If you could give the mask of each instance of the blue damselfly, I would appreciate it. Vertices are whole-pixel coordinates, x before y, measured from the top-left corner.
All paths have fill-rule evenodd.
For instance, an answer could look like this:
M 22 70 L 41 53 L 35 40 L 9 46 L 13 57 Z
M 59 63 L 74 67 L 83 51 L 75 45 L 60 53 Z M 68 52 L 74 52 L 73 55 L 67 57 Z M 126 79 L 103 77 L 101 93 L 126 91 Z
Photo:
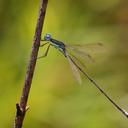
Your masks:
M 92 46 L 88 44 L 86 45 L 71 45 L 73 46 L 69 45 L 69 46 L 64 43 L 63 42 L 52 38 L 53 37 L 49 34 L 47 34 L 43 37 L 45 38 L 40 40 L 42 41 L 46 41 L 47 42 L 43 44 L 39 47 L 43 47 L 44 45 L 48 44 L 48 46 L 46 51 L 44 55 L 37 58 L 42 58 L 47 56 L 50 46 L 52 46 L 59 50 L 67 59 L 68 60 L 71 67 L 73 71 L 73 73 L 78 82 L 81 83 L 81 79 L 80 76 L 79 71 L 96 87 L 112 104 L 121 112 L 128 118 L 128 112 L 127 112 L 118 105 L 116 104 L 114 100 L 111 99 L 113 98 L 110 98 L 106 92 L 102 89 L 101 88 L 95 81 L 96 80 L 94 80 L 88 75 L 89 74 L 85 72 L 82 67 L 84 67 L 84 62 L 83 64 L 81 60 L 85 59 L 85 61 L 88 59 L 93 61 L 93 60 L 89 54 L 85 51 L 81 50 L 81 46 L 83 47 L 87 48 L 88 47 L 93 48 L 93 44 Z M 103 45 L 100 43 L 95 44 L 94 46 L 100 47 Z M 70 51 L 72 51 L 76 54 L 71 54 L 73 53 Z

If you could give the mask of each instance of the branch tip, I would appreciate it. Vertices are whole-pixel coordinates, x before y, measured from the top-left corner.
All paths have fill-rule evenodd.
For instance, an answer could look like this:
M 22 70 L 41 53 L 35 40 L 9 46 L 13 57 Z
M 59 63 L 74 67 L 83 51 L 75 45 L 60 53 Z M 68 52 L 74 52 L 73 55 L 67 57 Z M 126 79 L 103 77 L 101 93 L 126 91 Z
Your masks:
M 29 109 L 29 106 L 26 106 L 26 111 L 30 110 Z
M 17 117 L 22 116 L 23 111 L 22 110 L 18 102 L 16 105 L 16 111 L 17 109 L 16 116 Z

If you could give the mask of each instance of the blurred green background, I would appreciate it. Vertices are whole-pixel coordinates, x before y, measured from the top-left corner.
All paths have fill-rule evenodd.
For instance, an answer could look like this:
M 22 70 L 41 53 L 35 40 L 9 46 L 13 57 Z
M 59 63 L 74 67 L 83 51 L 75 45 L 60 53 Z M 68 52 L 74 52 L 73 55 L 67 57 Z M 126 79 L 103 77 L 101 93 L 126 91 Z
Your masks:
M 69 43 L 78 43 L 82 44 L 100 42 L 107 48 L 106 52 L 95 57 L 96 64 L 87 64 L 86 70 L 115 101 L 126 110 L 128 110 L 128 35 L 128 0 L 55 0 L 49 0 L 42 36 L 47 32 L 50 32 L 54 38 Z M 27 113 L 25 118 L 23 127 L 26 128 L 30 127 L 33 128 L 111 128 L 128 128 L 127 120 L 120 112 L 116 110 L 110 102 L 101 94 L 98 91 L 88 80 L 82 77 L 83 81 L 82 86 L 79 86 L 73 77 L 70 67 L 66 59 L 55 48 L 51 48 L 47 58 L 41 59 L 37 62 L 32 85 L 29 97 L 28 104 L 30 108 Z M 13 126 L 15 115 L 15 104 L 19 101 L 23 87 L 26 70 L 31 51 L 33 37 L 35 30 L 39 8 L 40 0 L 26 0 L 28 1 L 20 0 L 1 0 L 0 3 L 0 67 L 0 128 L 9 128 Z M 41 56 L 44 52 L 46 47 L 40 49 L 39 54 Z

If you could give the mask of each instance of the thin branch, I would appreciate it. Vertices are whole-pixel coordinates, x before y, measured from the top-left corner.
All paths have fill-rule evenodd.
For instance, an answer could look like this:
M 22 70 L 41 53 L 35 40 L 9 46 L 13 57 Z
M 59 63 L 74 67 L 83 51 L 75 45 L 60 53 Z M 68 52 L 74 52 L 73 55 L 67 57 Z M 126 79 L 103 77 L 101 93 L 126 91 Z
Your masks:
M 35 67 L 36 66 L 36 62 L 39 48 L 40 44 L 41 34 L 43 26 L 45 15 L 46 10 L 47 6 L 48 0 L 41 0 L 40 10 L 39 12 L 39 16 L 37 22 L 34 38 L 33 43 L 31 55 L 27 70 L 26 75 L 24 86 L 22 92 L 21 99 L 20 97 L 20 102 L 16 104 L 16 108 L 17 110 L 15 119 L 14 128 L 22 128 L 23 121 L 26 113 L 26 110 L 28 110 L 27 105 L 28 98 L 31 86 L 33 76 Z

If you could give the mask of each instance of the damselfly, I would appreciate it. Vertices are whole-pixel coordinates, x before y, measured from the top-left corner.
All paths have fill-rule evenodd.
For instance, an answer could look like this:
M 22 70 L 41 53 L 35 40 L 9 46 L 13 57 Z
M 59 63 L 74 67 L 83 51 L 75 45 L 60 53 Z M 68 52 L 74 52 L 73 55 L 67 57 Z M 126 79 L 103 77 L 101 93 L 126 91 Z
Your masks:
M 42 40 L 40 41 L 48 41 L 40 46 L 42 47 L 47 44 L 48 44 L 47 50 L 46 51 L 44 55 L 37 58 L 42 58 L 47 56 L 50 46 L 52 46 L 59 50 L 67 59 L 68 60 L 71 67 L 73 71 L 73 73 L 78 82 L 81 83 L 81 79 L 80 76 L 79 71 L 96 87 L 112 104 L 121 112 L 128 118 L 128 112 L 127 112 L 118 105 L 115 102 L 115 101 L 110 98 L 106 92 L 102 89 L 101 88 L 95 81 L 96 80 L 94 80 L 83 70 L 82 66 L 84 66 L 84 62 L 83 64 L 82 61 L 78 58 L 85 59 L 92 59 L 90 55 L 85 51 L 80 50 L 81 46 L 81 45 L 79 45 L 69 46 L 58 40 L 52 38 L 50 34 L 46 34 Z M 99 47 L 103 45 L 99 43 L 98 44 L 94 44 Z M 91 45 L 84 45 L 81 47 L 87 47 Z M 71 51 L 72 51 L 77 54 L 71 54 L 70 50 Z M 92 46 L 91 46 L 92 48 L 94 47 Z

